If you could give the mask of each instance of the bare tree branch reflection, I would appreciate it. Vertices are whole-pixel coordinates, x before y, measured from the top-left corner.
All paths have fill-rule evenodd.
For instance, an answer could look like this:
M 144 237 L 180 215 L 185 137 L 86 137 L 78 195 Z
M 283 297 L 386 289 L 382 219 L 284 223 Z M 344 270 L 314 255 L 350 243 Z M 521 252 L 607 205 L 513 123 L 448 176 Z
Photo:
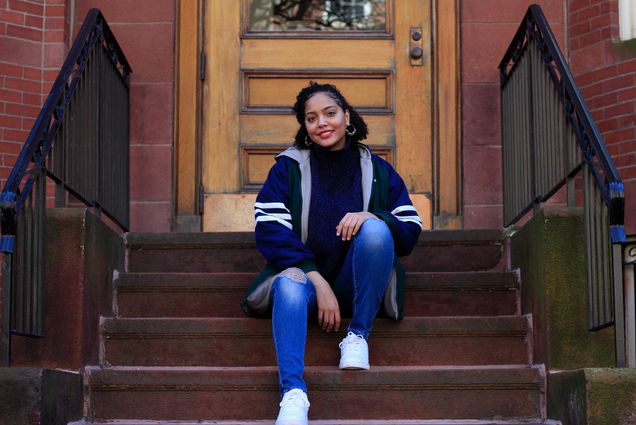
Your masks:
M 380 31 L 386 29 L 386 0 L 250 0 L 250 29 L 263 31 L 307 30 L 312 31 L 340 31 L 355 30 Z

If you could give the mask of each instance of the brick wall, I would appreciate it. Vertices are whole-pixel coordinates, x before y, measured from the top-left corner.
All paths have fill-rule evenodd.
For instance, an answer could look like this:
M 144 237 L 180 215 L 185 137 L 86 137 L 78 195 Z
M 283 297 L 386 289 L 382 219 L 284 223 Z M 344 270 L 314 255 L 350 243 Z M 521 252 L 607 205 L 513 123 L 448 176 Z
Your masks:
M 629 234 L 636 235 L 636 216 L 629 213 L 636 208 L 636 52 L 615 41 L 619 38 L 619 0 L 568 0 L 569 42 L 571 66 L 576 80 L 599 128 L 605 139 L 608 148 L 625 184 L 626 200 L 626 229 Z
M 4 184 L 40 109 L 43 101 L 61 65 L 67 51 L 68 29 L 68 20 L 66 14 L 66 0 L 0 0 L 0 184 Z
M 502 220 L 501 151 L 501 134 L 499 92 L 499 76 L 497 67 L 529 6 L 534 3 L 541 5 L 562 49 L 564 49 L 564 0 L 461 0 L 461 73 L 463 174 L 464 228 L 501 228 L 503 224 Z

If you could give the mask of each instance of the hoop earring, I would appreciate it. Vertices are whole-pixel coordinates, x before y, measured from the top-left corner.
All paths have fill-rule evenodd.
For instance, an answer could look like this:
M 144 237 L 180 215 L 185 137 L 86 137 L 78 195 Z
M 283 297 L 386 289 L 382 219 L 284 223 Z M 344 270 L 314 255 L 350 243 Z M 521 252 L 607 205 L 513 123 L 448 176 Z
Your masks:
M 312 144 L 312 142 L 309 138 L 308 140 L 308 135 L 306 135 L 304 141 L 305 146 L 310 147 Z
M 353 136 L 357 131 L 357 130 L 353 124 L 349 124 L 345 129 L 347 135 L 349 136 Z M 349 128 L 349 126 L 350 126 L 354 129 L 350 131 Z

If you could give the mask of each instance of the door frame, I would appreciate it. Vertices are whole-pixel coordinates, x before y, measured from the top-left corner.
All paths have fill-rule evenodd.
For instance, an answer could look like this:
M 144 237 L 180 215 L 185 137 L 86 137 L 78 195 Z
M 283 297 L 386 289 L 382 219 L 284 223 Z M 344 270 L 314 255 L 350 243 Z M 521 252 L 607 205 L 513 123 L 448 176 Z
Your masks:
M 203 198 L 202 177 L 202 98 L 205 64 L 204 28 L 205 0 L 176 0 L 177 26 L 175 77 L 175 121 L 173 176 L 173 196 L 174 208 L 173 231 L 200 231 L 202 227 Z M 460 41 L 459 0 L 431 0 L 431 47 L 433 64 L 432 87 L 432 169 L 433 175 L 432 228 L 462 228 L 461 156 L 460 76 L 459 67 Z

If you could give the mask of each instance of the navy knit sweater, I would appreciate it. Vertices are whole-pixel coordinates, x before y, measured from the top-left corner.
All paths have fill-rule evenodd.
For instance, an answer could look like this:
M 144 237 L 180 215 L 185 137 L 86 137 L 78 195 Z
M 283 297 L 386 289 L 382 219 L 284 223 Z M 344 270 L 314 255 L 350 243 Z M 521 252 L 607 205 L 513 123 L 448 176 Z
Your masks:
M 346 213 L 362 211 L 363 204 L 362 197 L 360 158 L 358 149 L 355 145 L 347 144 L 346 148 L 336 151 L 327 150 L 317 145 L 313 145 L 310 158 L 311 166 L 311 197 L 309 213 L 307 245 L 314 254 L 318 270 L 327 281 L 332 283 L 339 271 L 347 254 L 350 242 L 343 242 L 341 238 L 336 235 L 336 227 Z

